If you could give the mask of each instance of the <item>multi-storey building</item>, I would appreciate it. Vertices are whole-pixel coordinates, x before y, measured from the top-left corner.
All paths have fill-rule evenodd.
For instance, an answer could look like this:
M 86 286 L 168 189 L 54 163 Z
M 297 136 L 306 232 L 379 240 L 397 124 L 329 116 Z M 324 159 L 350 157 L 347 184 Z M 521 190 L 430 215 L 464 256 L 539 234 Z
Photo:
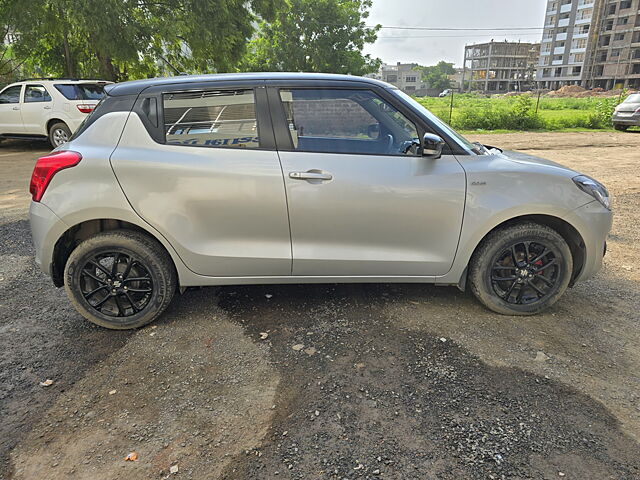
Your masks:
M 422 80 L 422 71 L 418 69 L 418 65 L 413 63 L 405 64 L 398 62 L 396 65 L 382 64 L 378 72 L 366 75 L 366 77 L 377 79 L 393 84 L 401 90 L 410 95 L 423 96 L 429 93 L 428 85 Z
M 536 77 L 542 88 L 557 88 L 563 85 L 580 85 L 587 88 L 598 87 L 609 89 L 616 87 L 640 88 L 640 0 L 548 0 L 540 58 Z
M 466 90 L 478 90 L 488 93 L 504 93 L 512 91 L 525 91 L 531 89 L 535 82 L 535 73 L 540 51 L 540 44 L 516 42 L 492 42 L 466 46 L 463 65 L 463 74 L 461 84 L 466 86 Z

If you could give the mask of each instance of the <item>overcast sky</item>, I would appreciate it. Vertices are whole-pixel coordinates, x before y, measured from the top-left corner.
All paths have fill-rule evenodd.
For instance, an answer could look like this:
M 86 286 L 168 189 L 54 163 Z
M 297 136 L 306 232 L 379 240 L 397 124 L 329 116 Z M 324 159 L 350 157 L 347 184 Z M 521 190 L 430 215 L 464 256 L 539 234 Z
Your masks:
M 418 63 L 424 65 L 431 65 L 443 60 L 462 66 L 465 44 L 507 39 L 511 41 L 540 42 L 547 0 L 373 0 L 373 4 L 367 24 L 375 25 L 409 27 L 470 28 L 501 29 L 517 27 L 535 27 L 539 30 L 510 31 L 430 31 L 387 29 L 380 29 L 376 44 L 365 46 L 365 52 L 382 59 L 386 63 Z

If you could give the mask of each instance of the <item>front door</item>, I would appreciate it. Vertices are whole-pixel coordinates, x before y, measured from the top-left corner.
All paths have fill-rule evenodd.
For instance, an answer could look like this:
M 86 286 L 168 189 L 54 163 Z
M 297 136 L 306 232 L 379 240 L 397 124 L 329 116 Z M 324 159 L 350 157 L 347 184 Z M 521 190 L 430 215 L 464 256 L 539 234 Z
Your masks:
M 436 159 L 421 157 L 415 144 L 422 133 L 413 121 L 372 90 L 288 88 L 279 90 L 291 139 L 289 147 L 279 148 L 287 192 L 292 241 L 294 275 L 325 276 L 434 276 L 446 274 L 453 262 L 461 229 L 465 196 L 465 172 L 452 154 Z
M 46 120 L 47 114 L 52 108 L 53 101 L 49 93 L 43 85 L 26 85 L 22 105 L 22 116 L 25 134 L 47 134 L 46 129 Z
M 265 89 L 249 85 L 234 87 L 210 83 L 199 88 L 193 84 L 186 84 L 177 91 L 169 91 L 142 101 L 153 101 L 130 115 L 119 143 L 111 158 L 112 165 L 126 195 L 135 211 L 169 240 L 189 269 L 201 275 L 224 277 L 257 276 L 291 276 L 291 246 L 284 185 L 267 107 Z M 144 121 L 159 124 L 161 137 L 152 138 Z
M 22 85 L 16 85 L 7 88 L 0 93 L 0 134 L 21 134 L 25 133 L 22 119 L 20 98 L 22 89 Z

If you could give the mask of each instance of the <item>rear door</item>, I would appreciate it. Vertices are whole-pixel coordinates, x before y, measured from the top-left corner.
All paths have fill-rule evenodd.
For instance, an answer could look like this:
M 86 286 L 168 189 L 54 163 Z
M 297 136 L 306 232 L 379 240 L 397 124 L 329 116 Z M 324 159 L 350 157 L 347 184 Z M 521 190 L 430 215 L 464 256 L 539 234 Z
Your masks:
M 52 109 L 53 102 L 50 94 L 44 86 L 39 84 L 27 84 L 24 89 L 22 108 L 22 116 L 25 134 L 46 134 L 46 119 L 48 114 Z
M 21 113 L 21 94 L 23 89 L 23 85 L 15 85 L 5 88 L 0 94 L 0 134 L 22 134 L 25 132 Z
M 274 112 L 274 124 L 286 184 L 291 228 L 294 275 L 325 276 L 438 276 L 448 272 L 454 260 L 461 228 L 465 197 L 465 174 L 455 156 L 447 152 L 439 159 L 423 158 L 413 144 L 424 134 L 424 129 L 405 107 L 394 101 L 382 89 L 355 87 L 321 87 L 283 87 L 270 89 L 271 104 L 279 107 Z
M 275 145 L 264 85 L 245 82 L 172 85 L 168 90 L 154 87 L 141 96 L 128 120 L 119 144 L 111 158 L 114 170 L 131 205 L 140 216 L 166 236 L 189 268 L 198 274 L 225 277 L 256 276 L 282 276 L 291 274 L 291 246 L 285 193 L 281 169 Z

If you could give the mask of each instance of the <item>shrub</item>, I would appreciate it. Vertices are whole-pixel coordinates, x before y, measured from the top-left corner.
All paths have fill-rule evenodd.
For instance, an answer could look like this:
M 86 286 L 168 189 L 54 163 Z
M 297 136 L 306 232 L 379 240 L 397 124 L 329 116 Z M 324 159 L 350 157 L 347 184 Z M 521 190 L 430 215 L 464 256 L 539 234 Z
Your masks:
M 601 98 L 595 105 L 595 110 L 590 114 L 589 121 L 590 128 L 608 128 L 612 127 L 612 115 L 616 106 L 618 103 L 617 98 Z
M 485 103 L 480 107 L 466 106 L 459 109 L 454 109 L 454 114 L 452 122 L 452 127 L 467 130 L 495 130 L 499 129 L 520 130 L 532 130 L 544 128 L 544 122 L 534 111 L 534 104 L 532 98 L 528 95 L 520 95 L 513 100 L 498 102 L 493 101 Z

